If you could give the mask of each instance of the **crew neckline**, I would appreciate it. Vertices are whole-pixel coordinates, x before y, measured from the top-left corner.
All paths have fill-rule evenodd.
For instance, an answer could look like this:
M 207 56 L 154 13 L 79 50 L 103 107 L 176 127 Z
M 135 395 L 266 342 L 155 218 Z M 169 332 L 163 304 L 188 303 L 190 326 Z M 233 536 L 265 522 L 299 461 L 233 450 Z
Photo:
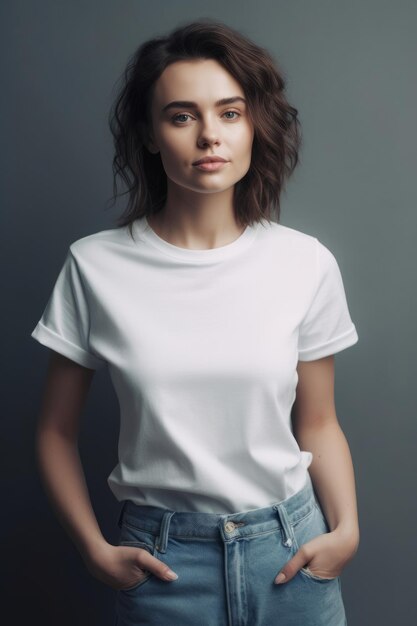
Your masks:
M 133 225 L 138 236 L 169 256 L 189 262 L 197 262 L 201 263 L 224 260 L 232 257 L 244 250 L 253 242 L 258 231 L 259 223 L 255 222 L 251 225 L 247 225 L 245 229 L 236 239 L 229 243 L 215 248 L 207 249 L 192 249 L 180 247 L 170 243 L 157 235 L 149 223 L 146 216 L 134 220 Z

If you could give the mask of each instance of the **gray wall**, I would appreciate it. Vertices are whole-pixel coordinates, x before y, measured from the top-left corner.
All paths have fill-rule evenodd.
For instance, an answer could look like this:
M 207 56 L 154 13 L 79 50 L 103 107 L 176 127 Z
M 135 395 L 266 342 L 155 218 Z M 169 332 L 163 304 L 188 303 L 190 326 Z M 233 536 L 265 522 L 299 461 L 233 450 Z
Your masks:
M 341 576 L 350 626 L 408 626 L 417 621 L 414 556 L 416 552 L 415 444 L 417 431 L 415 391 L 416 299 L 416 80 L 415 76 L 417 3 L 410 1 L 349 0 L 229 2 L 174 1 L 18 1 L 2 2 L 2 155 L 2 277 L 7 297 L 3 302 L 3 441 L 7 472 L 3 472 L 2 561 L 7 580 L 2 587 L 8 605 L 14 608 L 16 624 L 111 626 L 114 593 L 91 577 L 50 509 L 36 471 L 33 440 L 48 351 L 30 338 L 72 240 L 113 225 L 122 204 L 106 209 L 111 192 L 112 143 L 106 120 L 116 82 L 135 46 L 152 35 L 170 30 L 179 22 L 209 15 L 237 28 L 271 51 L 287 73 L 289 98 L 299 110 L 305 136 L 301 161 L 283 199 L 281 223 L 314 235 L 332 250 L 341 266 L 351 314 L 359 335 L 359 344 L 336 356 L 336 402 L 339 419 L 350 444 L 356 473 L 361 529 L 361 548 Z M 118 506 L 105 482 L 116 461 L 118 406 L 106 371 L 97 372 L 83 416 L 81 450 L 93 504 L 106 538 L 115 541 Z

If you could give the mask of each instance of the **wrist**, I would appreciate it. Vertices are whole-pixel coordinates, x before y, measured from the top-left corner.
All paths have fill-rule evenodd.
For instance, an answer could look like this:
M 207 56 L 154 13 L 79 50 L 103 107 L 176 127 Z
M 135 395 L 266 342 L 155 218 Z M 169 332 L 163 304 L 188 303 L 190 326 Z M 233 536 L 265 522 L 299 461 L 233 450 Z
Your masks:
M 84 542 L 79 548 L 81 554 L 84 561 L 94 561 L 107 547 L 108 549 L 109 544 L 102 535 L 99 536 Z
M 359 527 L 355 524 L 339 524 L 333 531 L 334 534 L 339 537 L 350 550 L 354 553 L 357 551 L 359 544 L 360 538 Z

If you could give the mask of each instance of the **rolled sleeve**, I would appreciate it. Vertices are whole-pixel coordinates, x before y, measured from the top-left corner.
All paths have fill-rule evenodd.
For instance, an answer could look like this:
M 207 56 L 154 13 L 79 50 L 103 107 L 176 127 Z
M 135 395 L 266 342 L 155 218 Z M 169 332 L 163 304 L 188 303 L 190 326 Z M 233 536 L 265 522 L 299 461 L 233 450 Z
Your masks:
M 105 366 L 105 361 L 93 352 L 89 344 L 90 322 L 89 304 L 86 290 L 75 259 L 70 248 L 66 257 L 42 316 L 30 336 L 40 343 L 60 353 L 79 364 L 92 369 L 99 369 Z
M 357 330 L 351 318 L 347 302 L 342 276 L 337 262 L 331 251 L 316 239 L 316 255 L 317 279 L 315 292 L 309 308 L 299 328 L 298 345 L 298 357 L 300 361 L 308 361 L 321 358 L 340 351 L 355 344 L 358 340 Z

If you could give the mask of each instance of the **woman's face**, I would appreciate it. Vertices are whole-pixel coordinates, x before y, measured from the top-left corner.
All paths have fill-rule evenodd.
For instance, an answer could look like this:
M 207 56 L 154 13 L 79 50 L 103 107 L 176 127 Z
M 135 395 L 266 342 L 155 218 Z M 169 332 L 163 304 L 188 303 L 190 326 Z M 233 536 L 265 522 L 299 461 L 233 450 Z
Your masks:
M 239 83 L 215 60 L 207 60 L 179 61 L 168 66 L 155 83 L 151 106 L 153 140 L 149 146 L 151 152 L 159 152 L 168 179 L 168 185 L 172 184 L 201 193 L 220 192 L 235 185 L 247 172 L 250 166 L 254 129 L 248 114 L 245 102 L 239 99 L 229 103 L 218 104 L 217 101 L 227 98 L 246 98 Z M 205 156 L 220 156 L 227 161 L 217 169 L 205 171 L 192 164 Z

